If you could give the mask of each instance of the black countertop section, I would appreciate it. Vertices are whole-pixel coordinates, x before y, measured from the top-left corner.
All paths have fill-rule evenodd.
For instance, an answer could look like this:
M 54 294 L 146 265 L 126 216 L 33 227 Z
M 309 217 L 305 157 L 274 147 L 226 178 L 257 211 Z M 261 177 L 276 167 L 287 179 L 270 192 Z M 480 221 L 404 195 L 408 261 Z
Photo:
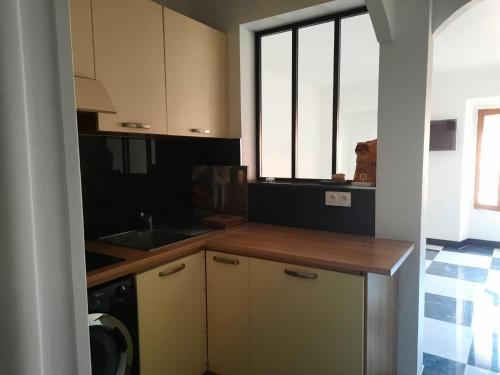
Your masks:
M 117 257 L 88 251 L 85 252 L 86 266 L 86 272 L 90 272 L 104 267 L 116 264 L 120 262 L 124 261 L 124 259 Z

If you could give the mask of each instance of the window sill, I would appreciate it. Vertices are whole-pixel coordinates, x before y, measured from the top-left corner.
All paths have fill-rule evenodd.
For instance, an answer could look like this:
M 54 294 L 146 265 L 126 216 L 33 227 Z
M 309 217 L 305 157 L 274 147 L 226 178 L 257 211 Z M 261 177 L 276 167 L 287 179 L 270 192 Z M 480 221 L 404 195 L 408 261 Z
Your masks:
M 318 180 L 304 181 L 278 181 L 270 183 L 266 182 L 263 180 L 256 180 L 254 181 L 249 181 L 249 184 L 252 184 L 262 186 L 274 186 L 279 187 L 288 186 L 305 187 L 329 189 L 341 189 L 364 190 L 376 190 L 376 186 L 368 186 L 370 187 L 362 186 L 355 186 L 348 184 L 343 184 L 323 183 Z

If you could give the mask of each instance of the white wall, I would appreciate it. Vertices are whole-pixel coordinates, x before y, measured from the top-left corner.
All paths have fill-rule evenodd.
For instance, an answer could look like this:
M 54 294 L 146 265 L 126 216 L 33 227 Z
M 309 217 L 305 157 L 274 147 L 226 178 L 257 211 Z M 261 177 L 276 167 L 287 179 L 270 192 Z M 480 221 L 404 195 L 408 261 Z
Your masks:
M 430 91 L 430 65 L 432 50 L 431 29 L 431 1 L 398 0 L 394 5 L 394 42 L 381 44 L 380 52 L 379 98 L 378 109 L 378 145 L 376 207 L 376 237 L 410 240 L 415 243 L 415 249 L 399 271 L 398 345 L 397 375 L 415 375 L 421 373 L 422 365 L 423 280 L 424 268 L 425 231 L 424 224 L 426 201 L 427 163 L 427 154 L 429 132 L 430 106 L 428 95 Z
M 500 213 L 484 210 L 473 209 L 474 176 L 476 140 L 477 108 L 495 106 L 487 98 L 500 95 L 500 65 L 475 69 L 446 72 L 435 72 L 433 76 L 432 89 L 432 120 L 457 118 L 457 151 L 440 151 L 430 152 L 429 159 L 429 178 L 427 224 L 427 237 L 455 241 L 460 241 L 469 238 L 500 241 Z
M 2 216 L 0 231 L 2 260 L 0 264 L 0 330 L 2 337 L 0 348 L 1 374 L 49 375 L 90 375 L 90 358 L 88 333 L 81 197 L 76 119 L 74 108 L 73 76 L 70 49 L 68 3 L 63 0 L 42 0 L 36 1 L 2 0 L 0 4 L 0 137 L 0 212 Z
M 495 107 L 496 103 L 491 98 L 500 95 L 500 51 L 497 47 L 500 43 L 500 26 L 498 22 L 500 3 L 496 0 L 472 1 L 455 13 L 452 20 L 448 20 L 436 31 L 433 67 L 432 98 L 432 120 L 452 118 L 457 119 L 457 151 L 430 151 L 429 182 L 429 202 L 427 219 L 428 237 L 454 241 L 461 241 L 468 238 L 500 241 L 500 231 L 498 226 L 500 214 L 485 210 L 477 210 L 473 208 L 473 200 L 475 177 L 475 164 L 477 109 Z M 434 4 L 438 14 L 453 5 L 451 1 L 443 1 L 441 5 Z

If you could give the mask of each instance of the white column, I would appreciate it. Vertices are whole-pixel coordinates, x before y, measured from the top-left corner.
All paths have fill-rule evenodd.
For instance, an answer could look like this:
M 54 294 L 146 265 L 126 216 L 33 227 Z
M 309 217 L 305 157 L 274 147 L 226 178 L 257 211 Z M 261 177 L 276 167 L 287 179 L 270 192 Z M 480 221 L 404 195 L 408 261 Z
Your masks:
M 420 374 L 422 363 L 423 284 L 425 251 L 424 230 L 422 226 L 426 199 L 427 169 L 429 126 L 429 109 L 430 55 L 432 50 L 431 21 L 431 0 L 399 0 L 394 3 L 394 41 L 381 45 L 380 56 L 377 189 L 376 194 L 376 237 L 410 240 L 416 243 L 415 252 L 400 269 L 398 353 L 397 363 L 398 375 L 413 375 Z
M 0 211 L 1 218 L 0 233 L 1 244 L 0 279 L 0 320 L 2 339 L 0 350 L 1 373 L 17 375 L 47 375 L 90 374 L 83 240 L 83 233 L 77 135 L 74 105 L 67 0 L 1 0 L 0 5 Z

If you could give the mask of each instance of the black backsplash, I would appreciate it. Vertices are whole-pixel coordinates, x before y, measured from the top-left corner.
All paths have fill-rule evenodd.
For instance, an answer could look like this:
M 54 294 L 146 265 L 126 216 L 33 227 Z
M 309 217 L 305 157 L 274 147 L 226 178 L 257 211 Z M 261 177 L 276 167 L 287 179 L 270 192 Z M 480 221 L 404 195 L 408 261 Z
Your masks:
M 212 139 L 180 137 L 128 136 L 110 135 L 87 135 L 82 133 L 79 137 L 81 165 L 85 239 L 94 239 L 103 236 L 135 229 L 140 211 L 152 214 L 155 224 L 173 220 L 189 219 L 192 214 L 192 198 L 191 193 L 192 165 L 240 165 L 240 139 Z
M 249 183 L 249 220 L 256 222 L 314 229 L 361 235 L 374 236 L 375 230 L 375 190 L 370 188 L 358 188 L 318 185 L 320 184 Z M 325 205 L 325 191 L 351 191 L 352 207 L 334 207 Z

